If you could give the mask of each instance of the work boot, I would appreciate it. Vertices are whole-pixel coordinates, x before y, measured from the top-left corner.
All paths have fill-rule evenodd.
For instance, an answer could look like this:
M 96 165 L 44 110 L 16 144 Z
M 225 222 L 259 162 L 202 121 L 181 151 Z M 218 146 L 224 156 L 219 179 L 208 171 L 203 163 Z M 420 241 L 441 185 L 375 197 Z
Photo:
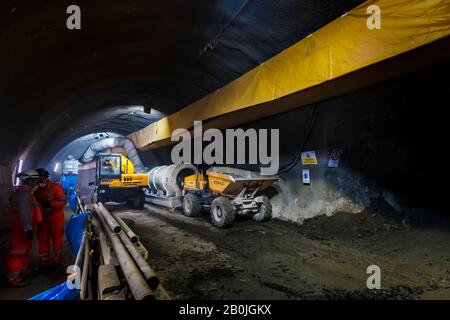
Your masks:
M 35 277 L 39 274 L 40 270 L 40 269 L 37 268 L 33 268 L 33 269 L 28 266 L 27 266 L 23 268 L 23 269 L 20 273 L 20 277 L 25 280 L 26 279 L 30 279 Z
M 58 253 L 54 253 L 50 263 L 50 267 L 53 268 L 58 268 L 62 266 L 62 253 L 60 252 Z
M 39 266 L 34 268 L 36 269 L 35 270 L 39 272 L 40 271 L 44 271 L 44 270 L 49 268 L 50 264 L 50 258 L 48 254 L 42 254 L 40 255 Z
M 20 273 L 14 273 L 12 274 L 8 274 L 7 277 L 7 284 L 9 287 L 16 288 L 22 288 L 30 285 L 30 282 L 26 281 L 24 281 L 20 275 Z

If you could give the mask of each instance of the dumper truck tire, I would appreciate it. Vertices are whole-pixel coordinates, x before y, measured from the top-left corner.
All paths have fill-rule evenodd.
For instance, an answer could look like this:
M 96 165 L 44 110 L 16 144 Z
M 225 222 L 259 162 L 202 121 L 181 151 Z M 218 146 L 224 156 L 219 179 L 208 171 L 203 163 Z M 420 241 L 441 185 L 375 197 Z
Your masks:
M 145 205 L 145 195 L 143 191 L 139 189 L 137 197 L 131 201 L 131 205 L 133 209 L 143 209 Z
M 202 209 L 202 205 L 198 196 L 194 194 L 190 193 L 189 193 L 184 196 L 183 203 L 183 214 L 188 217 L 195 217 L 199 215 Z
M 234 221 L 235 216 L 234 209 L 232 202 L 228 199 L 224 197 L 218 197 L 212 201 L 211 208 L 211 219 L 214 226 L 218 228 L 227 228 L 232 226 Z
M 272 213 L 272 206 L 270 201 L 268 197 L 264 195 L 265 196 L 261 196 L 259 211 L 253 216 L 253 220 L 259 222 L 263 222 L 268 221 L 271 219 Z

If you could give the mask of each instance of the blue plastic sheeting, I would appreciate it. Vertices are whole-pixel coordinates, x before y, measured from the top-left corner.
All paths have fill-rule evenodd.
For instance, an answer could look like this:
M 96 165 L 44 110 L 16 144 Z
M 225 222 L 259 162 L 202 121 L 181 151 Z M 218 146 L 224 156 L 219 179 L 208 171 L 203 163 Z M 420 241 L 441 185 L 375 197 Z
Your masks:
M 79 298 L 80 290 L 78 289 L 70 289 L 67 287 L 67 283 L 66 282 L 64 283 L 59 285 L 46 291 L 39 294 L 27 300 L 75 300 Z
M 75 190 L 77 185 L 77 175 L 63 175 L 61 179 L 61 185 L 63 189 L 68 196 L 71 196 Z
M 66 225 L 65 233 L 74 254 L 77 254 L 82 244 L 82 240 L 83 234 L 86 229 L 86 224 L 87 220 L 91 213 L 87 212 L 88 213 L 84 213 L 72 215 Z M 29 299 L 30 300 L 71 300 L 78 299 L 80 291 L 79 289 L 69 289 L 66 282 L 57 286 L 39 294 Z
M 69 206 L 71 210 L 75 213 L 77 213 L 78 204 L 77 201 L 77 193 L 75 192 L 69 196 Z
M 75 255 L 77 254 L 82 243 L 81 244 L 83 233 L 85 232 L 87 219 L 91 213 L 90 212 L 77 214 L 72 215 L 66 225 L 65 232 L 66 237 L 68 240 L 72 250 Z

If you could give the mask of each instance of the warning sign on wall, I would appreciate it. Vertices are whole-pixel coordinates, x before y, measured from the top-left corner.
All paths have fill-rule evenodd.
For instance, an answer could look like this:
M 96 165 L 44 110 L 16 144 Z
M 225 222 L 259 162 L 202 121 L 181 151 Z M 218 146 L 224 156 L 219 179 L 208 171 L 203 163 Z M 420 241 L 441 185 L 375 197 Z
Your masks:
M 305 151 L 307 152 L 302 152 L 301 155 L 302 164 L 305 165 L 317 165 L 317 160 L 316 156 L 315 151 Z
M 337 168 L 339 165 L 339 161 L 343 151 L 342 149 L 336 149 L 336 148 L 332 150 L 328 164 L 328 167 L 331 168 Z

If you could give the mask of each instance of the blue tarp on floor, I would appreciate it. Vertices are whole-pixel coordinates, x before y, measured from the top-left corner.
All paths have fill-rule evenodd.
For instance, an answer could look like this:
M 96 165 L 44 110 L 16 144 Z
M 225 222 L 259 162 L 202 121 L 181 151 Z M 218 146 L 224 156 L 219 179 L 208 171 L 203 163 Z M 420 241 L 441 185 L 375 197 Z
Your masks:
M 77 254 L 82 244 L 82 240 L 83 234 L 86 229 L 86 223 L 90 213 L 89 212 L 85 213 L 76 214 L 72 215 L 66 225 L 65 231 L 66 237 L 70 244 L 72 250 L 75 255 Z M 74 300 L 79 298 L 80 290 L 78 289 L 71 289 L 67 286 L 67 282 L 65 282 L 57 286 L 41 293 L 29 299 L 30 300 Z

